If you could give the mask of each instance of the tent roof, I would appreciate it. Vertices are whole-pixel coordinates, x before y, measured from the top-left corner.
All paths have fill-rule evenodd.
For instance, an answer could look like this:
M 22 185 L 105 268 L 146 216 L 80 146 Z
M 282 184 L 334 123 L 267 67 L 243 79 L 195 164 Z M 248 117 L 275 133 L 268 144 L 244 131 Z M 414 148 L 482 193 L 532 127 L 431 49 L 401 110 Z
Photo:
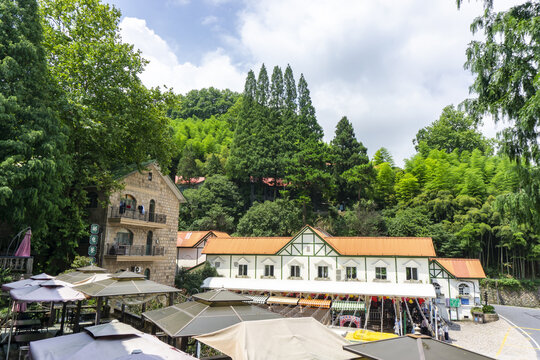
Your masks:
M 168 345 L 160 341 L 155 337 L 149 334 L 141 333 L 137 335 L 104 337 L 96 339 L 86 332 L 83 332 L 75 334 L 60 336 L 44 340 L 36 341 L 30 343 L 30 355 L 33 360 L 80 360 L 113 359 L 128 355 L 137 350 L 141 350 L 145 355 L 153 355 L 163 360 L 190 360 L 195 358 Z
M 137 274 L 125 271 L 121 273 L 113 274 L 112 278 L 76 286 L 73 288 L 93 297 L 116 296 L 143 294 L 180 292 L 180 290 L 175 288 L 142 278 Z
M 234 293 L 224 289 L 218 289 L 196 294 L 191 297 L 208 302 L 238 302 L 251 301 L 251 299 L 245 296 Z
M 138 330 L 127 324 L 118 321 L 118 320 L 114 320 L 109 323 L 93 326 L 84 329 L 91 334 L 95 338 L 114 336 L 139 335 L 143 332 Z
M 7 291 L 14 289 L 22 288 L 24 287 L 31 286 L 35 286 L 49 280 L 35 280 L 31 278 L 21 280 L 9 283 L 3 284 L 1 285 L 2 290 Z
M 77 268 L 77 271 L 81 272 L 92 273 L 106 273 L 108 269 L 102 268 L 92 264 L 88 266 Z
M 483 355 L 424 336 L 407 335 L 400 337 L 372 342 L 367 342 L 344 346 L 344 349 L 353 353 L 369 359 L 388 360 L 392 359 L 411 360 L 423 359 L 430 360 L 452 360 L 456 359 L 469 360 L 482 360 L 491 358 Z
M 31 276 L 30 278 L 34 280 L 48 280 L 53 279 L 56 277 L 46 274 L 47 273 L 42 273 L 40 274 Z
M 10 295 L 14 300 L 22 302 L 67 302 L 72 301 L 85 300 L 86 296 L 82 293 L 68 286 L 41 286 L 43 285 L 29 286 L 11 290 Z M 56 285 L 63 282 L 55 281 Z
M 346 340 L 327 328 L 316 320 L 310 317 L 304 318 L 287 318 L 256 321 L 242 322 L 221 330 L 208 334 L 194 337 L 198 340 L 218 350 L 236 360 L 248 359 L 252 360 L 267 359 L 280 359 L 284 360 L 291 359 L 349 359 L 358 357 L 343 350 L 343 346 L 349 344 Z
M 102 280 L 110 278 L 110 274 L 102 273 L 97 273 L 85 272 L 75 271 L 58 275 L 56 278 L 58 280 L 64 281 L 71 284 L 77 285 L 89 282 L 93 282 Z
M 377 296 L 410 297 L 417 298 L 432 298 L 436 297 L 434 288 L 431 284 L 405 283 L 359 282 L 308 281 L 304 280 L 253 279 L 212 277 L 204 280 L 202 287 L 212 289 L 216 289 L 223 288 L 231 290 L 265 291 L 282 292 L 295 292 L 325 294 L 351 294 Z
M 143 316 L 155 324 L 171 337 L 181 337 L 198 335 L 208 333 L 225 328 L 236 323 L 244 321 L 281 318 L 281 316 L 277 314 L 255 306 L 244 304 L 220 306 L 211 306 L 198 301 L 192 301 L 179 304 L 156 310 L 143 313 Z
M 432 261 L 436 261 L 438 263 L 451 274 L 457 278 L 468 278 L 475 279 L 486 278 L 484 271 L 479 259 L 448 258 L 433 258 Z

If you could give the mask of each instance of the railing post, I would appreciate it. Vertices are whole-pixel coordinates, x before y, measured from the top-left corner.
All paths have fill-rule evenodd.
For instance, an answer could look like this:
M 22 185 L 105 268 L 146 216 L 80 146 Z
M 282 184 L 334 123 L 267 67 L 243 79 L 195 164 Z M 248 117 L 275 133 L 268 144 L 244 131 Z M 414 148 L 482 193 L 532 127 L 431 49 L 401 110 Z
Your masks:
M 33 257 L 29 257 L 28 259 L 27 257 L 26 268 L 26 273 L 27 275 L 31 275 L 33 272 Z

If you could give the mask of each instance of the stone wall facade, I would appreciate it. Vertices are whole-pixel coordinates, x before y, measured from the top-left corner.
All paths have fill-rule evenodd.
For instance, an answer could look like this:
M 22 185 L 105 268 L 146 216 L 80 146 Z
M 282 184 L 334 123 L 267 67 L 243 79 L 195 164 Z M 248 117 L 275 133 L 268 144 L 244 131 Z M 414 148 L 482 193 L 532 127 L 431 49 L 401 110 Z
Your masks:
M 149 271 L 149 279 L 172 287 L 176 272 L 176 246 L 179 208 L 182 197 L 181 192 L 175 192 L 162 176 L 155 164 L 149 164 L 147 169 L 141 172 L 136 171 L 129 174 L 123 179 L 124 187 L 110 196 L 108 200 L 108 206 L 99 208 L 91 212 L 91 220 L 101 225 L 100 253 L 98 255 L 100 265 L 106 268 L 111 272 L 122 270 L 138 270 L 143 274 Z M 154 216 L 166 216 L 165 224 L 137 219 L 125 219 L 120 216 L 116 215 L 122 199 L 127 197 L 132 198 L 136 201 L 135 209 L 130 209 L 143 219 L 148 219 L 151 200 L 155 205 Z M 137 248 L 141 254 L 128 256 L 117 254 L 111 248 L 117 241 L 120 233 L 133 233 L 131 249 Z M 147 244 L 151 246 L 150 253 L 146 253 Z M 137 208 L 144 205 L 144 214 Z M 163 252 L 160 251 L 163 246 Z

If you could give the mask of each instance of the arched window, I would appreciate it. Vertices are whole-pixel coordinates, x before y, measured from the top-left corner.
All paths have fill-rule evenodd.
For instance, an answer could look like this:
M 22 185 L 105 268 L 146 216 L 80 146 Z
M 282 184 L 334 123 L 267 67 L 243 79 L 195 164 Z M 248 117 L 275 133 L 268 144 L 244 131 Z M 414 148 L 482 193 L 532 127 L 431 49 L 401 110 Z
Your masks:
M 116 233 L 116 237 L 114 238 L 114 242 L 111 247 L 110 245 L 109 252 L 110 255 L 129 255 L 130 253 L 131 247 L 133 243 L 133 232 L 126 229 L 122 229 Z
M 154 200 L 150 200 L 149 207 L 149 221 L 151 222 L 155 221 L 155 202 Z
M 469 295 L 470 293 L 469 286 L 466 284 L 463 283 L 458 286 L 459 294 L 460 295 Z
M 97 193 L 92 191 L 87 194 L 88 201 L 87 206 L 87 208 L 97 208 L 98 206 L 98 195 Z
M 137 209 L 137 202 L 134 196 L 130 195 L 131 194 L 126 194 L 120 201 L 119 207 L 120 207 L 119 211 L 121 214 L 128 211 L 133 212 Z
M 150 269 L 148 268 L 146 268 L 144 272 L 144 275 L 147 280 L 150 280 Z
M 435 291 L 436 295 L 441 295 L 441 289 L 440 285 L 436 282 L 433 282 L 433 284 Z
M 146 248 L 145 254 L 148 255 L 152 255 L 153 243 L 153 233 L 152 231 L 148 231 L 147 235 Z

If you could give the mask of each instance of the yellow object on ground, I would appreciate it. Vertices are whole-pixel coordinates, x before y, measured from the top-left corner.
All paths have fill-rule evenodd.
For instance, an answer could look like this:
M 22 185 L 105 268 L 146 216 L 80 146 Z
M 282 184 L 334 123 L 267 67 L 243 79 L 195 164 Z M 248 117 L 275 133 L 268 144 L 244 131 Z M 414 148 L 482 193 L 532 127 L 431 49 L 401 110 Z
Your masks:
M 398 337 L 398 335 L 390 333 L 384 333 L 361 329 L 353 332 L 347 332 L 346 339 L 350 341 L 374 341 L 392 338 Z

